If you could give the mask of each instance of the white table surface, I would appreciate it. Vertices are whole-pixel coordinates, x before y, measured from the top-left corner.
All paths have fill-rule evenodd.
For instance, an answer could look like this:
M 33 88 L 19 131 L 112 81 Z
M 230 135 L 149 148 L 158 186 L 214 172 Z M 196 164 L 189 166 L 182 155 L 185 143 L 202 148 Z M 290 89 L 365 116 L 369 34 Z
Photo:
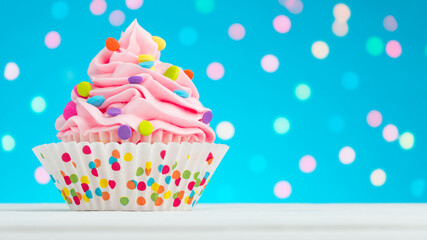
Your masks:
M 211 239 L 255 239 L 259 240 L 278 239 L 308 239 L 312 240 L 331 239 L 349 240 L 354 239 L 397 239 L 401 240 L 414 239 L 427 239 L 427 204 L 200 204 L 191 212 L 75 212 L 69 211 L 65 204 L 0 204 L 0 239 L 23 239 L 27 240 L 38 239 L 72 239 L 76 240 L 85 239 L 168 239 L 172 240 L 181 239 L 189 240 L 194 239 L 206 240 Z

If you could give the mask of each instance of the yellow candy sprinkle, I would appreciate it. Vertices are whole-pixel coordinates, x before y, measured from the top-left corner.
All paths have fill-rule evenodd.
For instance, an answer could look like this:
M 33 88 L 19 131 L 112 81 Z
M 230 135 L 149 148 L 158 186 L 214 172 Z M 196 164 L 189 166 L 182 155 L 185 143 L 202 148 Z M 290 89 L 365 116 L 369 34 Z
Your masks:
M 153 67 L 149 68 L 150 70 L 155 71 L 155 69 L 156 68 Z
M 153 41 L 155 41 L 158 45 L 158 49 L 159 51 L 163 50 L 166 46 L 166 44 L 165 40 L 164 40 L 160 37 L 156 36 L 152 36 Z
M 174 81 L 178 78 L 179 74 L 179 68 L 176 66 L 170 66 L 164 73 L 163 75 L 169 78 Z
M 65 195 L 65 196 L 69 196 L 70 193 L 68 189 L 64 187 L 63 190 L 63 191 Z
M 144 136 L 148 136 L 152 133 L 153 129 L 153 128 L 152 124 L 148 121 L 145 121 L 145 120 L 141 122 L 138 129 L 140 133 Z
M 167 191 L 164 195 L 164 199 L 166 200 L 167 199 L 171 196 L 171 192 L 169 191 Z
M 101 179 L 100 182 L 100 187 L 103 188 L 107 187 L 108 185 L 108 180 L 106 179 Z
M 151 169 L 151 162 L 146 162 L 145 166 L 146 166 L 147 169 Z
M 89 180 L 87 176 L 82 176 L 80 180 L 81 182 L 82 183 L 89 184 Z
M 83 197 L 82 197 L 85 202 L 89 202 L 89 198 L 85 195 L 87 194 L 83 194 Z
M 139 62 L 154 61 L 155 59 L 155 57 L 149 54 L 143 54 L 138 56 L 138 60 Z
M 127 161 L 132 161 L 133 157 L 131 153 L 126 153 L 124 156 L 124 160 Z
M 83 81 L 84 82 L 80 82 L 77 86 L 77 92 L 80 96 L 84 97 L 88 97 L 89 96 L 89 92 L 93 89 L 92 88 L 89 82 Z
M 151 189 L 155 192 L 157 192 L 157 191 L 159 188 L 159 184 L 158 183 L 154 183 L 151 185 Z

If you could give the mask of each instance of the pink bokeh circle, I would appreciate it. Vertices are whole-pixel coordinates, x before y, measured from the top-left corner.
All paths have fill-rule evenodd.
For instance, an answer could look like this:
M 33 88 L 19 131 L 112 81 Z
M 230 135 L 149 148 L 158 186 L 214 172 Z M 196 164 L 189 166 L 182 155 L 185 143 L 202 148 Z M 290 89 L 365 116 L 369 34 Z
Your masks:
M 261 60 L 261 65 L 264 71 L 271 73 L 276 71 L 278 69 L 279 65 L 279 61 L 276 56 L 275 56 L 271 54 L 267 54 L 269 55 L 265 55 Z
M 90 3 L 89 8 L 90 10 L 93 15 L 101 15 L 106 12 L 107 6 L 107 2 L 106 4 L 105 0 L 94 0 Z
M 115 26 L 119 26 L 123 24 L 125 20 L 125 15 L 123 11 L 119 10 L 115 10 L 111 12 L 109 16 L 109 21 L 111 25 Z
M 382 122 L 382 115 L 379 111 L 375 110 L 371 110 L 368 114 L 367 117 L 367 121 L 368 125 L 374 128 L 380 126 Z
M 388 55 L 392 58 L 398 58 L 402 53 L 402 48 L 399 42 L 395 40 L 390 40 L 386 45 L 386 51 L 387 55 Z
M 299 162 L 299 167 L 302 172 L 306 173 L 310 173 L 314 171 L 317 165 L 317 163 L 314 157 L 310 155 L 306 155 L 302 157 Z
M 339 160 L 344 164 L 350 164 L 355 161 L 356 154 L 353 148 L 346 146 L 341 149 L 339 153 Z
M 396 30 L 397 30 L 398 25 L 396 20 L 393 16 L 389 15 L 385 17 L 383 21 L 383 25 L 386 30 L 392 32 Z
M 221 63 L 217 62 L 212 62 L 214 63 L 209 64 L 206 71 L 208 77 L 213 80 L 217 80 L 221 79 L 224 75 L 225 71 L 223 66 Z
M 238 23 L 235 23 L 231 25 L 228 30 L 228 33 L 231 39 L 236 40 L 240 40 L 244 38 L 246 32 L 244 26 Z
M 273 190 L 275 196 L 280 199 L 284 199 L 288 198 L 291 194 L 292 192 L 292 188 L 289 182 L 287 181 L 280 181 L 276 183 Z
M 385 126 L 382 133 L 384 139 L 388 142 L 392 142 L 398 139 L 399 135 L 398 130 L 396 126 L 392 124 L 389 124 Z
M 39 184 L 45 184 L 49 183 L 50 179 L 50 177 L 49 175 L 44 168 L 40 166 L 40 167 L 37 168 L 34 173 L 34 176 L 36 180 Z
M 289 32 L 289 31 L 291 27 L 291 22 L 289 18 L 287 16 L 283 15 L 278 15 L 280 16 L 275 17 L 273 21 L 273 26 L 276 31 L 280 33 L 285 33 Z
M 143 2 L 143 0 L 126 0 L 126 5 L 129 9 L 134 10 L 138 9 L 142 6 Z
M 44 40 L 45 42 L 45 44 L 48 48 L 53 49 L 57 48 L 60 44 L 61 42 L 61 38 L 58 32 L 54 31 L 51 31 L 46 35 Z

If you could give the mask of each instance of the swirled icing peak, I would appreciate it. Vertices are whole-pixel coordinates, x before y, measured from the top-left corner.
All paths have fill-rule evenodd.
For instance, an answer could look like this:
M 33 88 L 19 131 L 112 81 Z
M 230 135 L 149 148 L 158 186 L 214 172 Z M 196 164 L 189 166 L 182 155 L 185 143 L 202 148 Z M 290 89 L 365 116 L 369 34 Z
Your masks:
M 100 51 L 90 63 L 88 73 L 92 83 L 84 81 L 75 86 L 71 94 L 71 100 L 66 106 L 62 114 L 57 120 L 55 125 L 58 131 L 58 138 L 64 141 L 139 142 L 214 142 L 215 135 L 209 123 L 212 118 L 212 112 L 200 103 L 198 91 L 192 81 L 193 75 L 191 70 L 183 70 L 177 66 L 166 63 L 160 62 L 160 51 L 165 48 L 166 42 L 160 37 L 152 36 L 139 25 L 136 20 L 126 29 L 118 41 L 113 38 L 108 38 L 105 43 L 105 48 Z

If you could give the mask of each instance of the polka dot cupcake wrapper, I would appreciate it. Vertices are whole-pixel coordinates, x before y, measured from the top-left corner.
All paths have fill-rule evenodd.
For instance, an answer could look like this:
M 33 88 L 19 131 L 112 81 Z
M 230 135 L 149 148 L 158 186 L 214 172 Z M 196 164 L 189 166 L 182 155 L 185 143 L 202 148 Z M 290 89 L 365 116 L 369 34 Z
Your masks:
M 84 142 L 62 142 L 37 146 L 32 149 L 53 180 L 61 195 L 72 210 L 160 211 L 167 211 L 190 210 L 195 206 L 206 187 L 215 170 L 227 151 L 229 146 L 221 144 L 197 143 L 171 143 L 167 144 L 159 143 L 150 144 L 146 143 L 108 143 L 96 142 L 92 143 Z

